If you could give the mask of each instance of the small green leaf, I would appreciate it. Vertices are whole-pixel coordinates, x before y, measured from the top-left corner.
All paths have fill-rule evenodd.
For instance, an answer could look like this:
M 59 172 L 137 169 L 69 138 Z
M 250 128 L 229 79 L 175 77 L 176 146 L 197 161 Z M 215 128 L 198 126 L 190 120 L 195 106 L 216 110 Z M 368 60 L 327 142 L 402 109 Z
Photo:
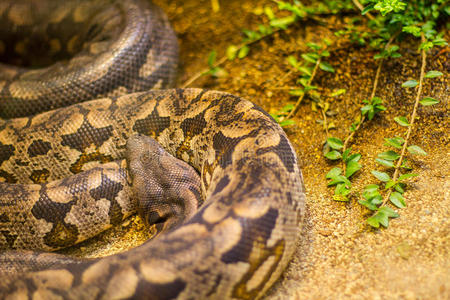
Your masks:
M 327 141 L 328 145 L 333 149 L 334 149 L 338 150 L 343 148 L 343 143 L 341 139 L 333 137 L 331 137 L 327 139 Z
M 386 182 L 390 180 L 390 176 L 386 173 L 374 170 L 370 172 L 373 174 L 371 175 L 373 175 L 378 179 L 381 181 Z
M 247 46 L 243 46 L 238 52 L 238 55 L 237 55 L 239 59 L 241 59 L 247 56 L 250 50 L 251 49 Z
M 424 156 L 428 154 L 423 150 L 423 149 L 416 145 L 412 145 L 407 148 L 410 153 L 414 155 L 424 155 Z
M 406 179 L 418 176 L 418 174 L 412 173 L 406 173 L 408 174 L 403 174 L 399 176 L 398 181 L 402 181 Z
M 366 186 L 365 185 L 364 191 L 366 192 L 370 192 L 377 191 L 379 187 L 379 186 L 375 184 L 371 184 Z
M 211 51 L 208 57 L 208 65 L 211 67 L 209 68 L 213 68 L 214 64 L 216 60 L 217 53 L 214 49 L 213 51 Z
M 400 117 L 395 117 L 394 120 L 400 125 L 406 127 L 410 126 L 410 125 L 407 119 L 405 119 L 407 118 L 402 116 Z
M 351 182 L 344 176 L 340 175 L 335 177 L 326 185 L 330 186 L 335 185 L 339 183 L 344 183 L 348 186 L 350 187 L 351 186 Z
M 421 32 L 421 28 L 414 25 L 410 25 L 408 26 L 403 26 L 402 31 L 410 33 L 417 37 L 420 37 Z
M 280 28 L 282 29 L 286 29 L 288 25 L 289 25 L 296 21 L 296 16 L 294 15 L 293 15 L 285 17 L 272 19 L 269 24 L 274 27 Z
M 268 35 L 272 33 L 273 32 L 271 27 L 269 26 L 265 26 L 261 24 L 259 24 L 258 27 L 258 29 L 263 36 Z
M 389 218 L 383 213 L 379 213 L 378 216 L 378 220 L 380 224 L 386 228 L 388 227 L 389 223 Z
M 377 205 L 378 205 L 382 204 L 383 200 L 381 194 L 378 195 L 374 197 L 370 200 L 372 204 Z
M 334 194 L 336 195 L 332 195 L 334 196 L 332 197 L 334 201 L 344 202 L 348 202 L 349 201 L 348 197 L 344 196 L 346 195 L 340 194 Z
M 380 192 L 377 190 L 379 189 L 365 189 L 363 192 L 363 197 L 367 200 L 376 205 L 381 204 L 382 202 L 382 198 Z M 374 186 L 378 187 L 377 185 Z
M 394 163 L 391 161 L 386 160 L 377 158 L 376 160 L 375 158 L 376 162 L 377 162 L 382 165 L 388 167 L 394 167 Z
M 370 105 L 366 105 L 362 107 L 361 106 L 361 110 L 364 114 L 365 113 L 373 109 L 373 106 L 369 104 Z
M 298 63 L 297 59 L 293 56 L 288 56 L 287 60 L 289 64 L 296 68 L 297 68 L 298 64 Z
M 325 154 L 325 157 L 331 160 L 336 160 L 341 158 L 342 157 L 340 152 L 336 151 L 337 150 L 332 150 Z
M 344 183 L 339 183 L 341 184 L 337 184 L 335 190 L 333 198 L 333 200 L 342 202 L 346 202 L 350 200 L 346 197 L 350 192 L 350 191 Z
M 312 53 L 305 53 L 307 54 L 302 54 L 301 56 L 304 60 L 312 63 L 316 63 L 318 58 L 317 55 L 318 54 Z
M 288 120 L 284 120 L 279 123 L 281 127 L 285 127 L 287 126 L 296 124 L 296 122 L 295 121 L 291 119 L 286 119 Z
M 329 63 L 325 62 L 321 62 L 319 65 L 320 69 L 324 70 L 325 71 L 334 73 L 335 71 L 334 69 Z
M 312 75 L 311 69 L 307 67 L 303 66 L 299 67 L 298 66 L 298 70 L 307 75 L 310 76 Z
M 437 37 L 432 41 L 433 45 L 441 46 L 445 46 L 448 45 L 448 44 L 444 38 L 443 39 L 441 34 L 439 34 L 438 37 Z M 446 10 L 447 15 L 450 15 L 450 6 L 448 6 L 447 5 Z
M 306 85 L 305 88 L 305 92 L 307 92 L 311 90 L 314 90 L 318 88 L 317 86 L 310 85 Z
M 398 217 L 398 214 L 390 208 L 385 206 L 380 208 L 379 208 L 377 212 L 372 216 L 367 219 L 368 224 L 373 227 L 378 228 L 380 224 L 385 227 L 387 228 L 389 223 L 389 217 L 394 218 Z
M 389 219 L 387 215 L 385 213 L 379 212 L 378 212 L 376 216 L 377 219 L 379 223 L 380 224 L 385 227 L 387 228 L 389 223 Z
M 406 191 L 404 190 L 405 184 L 401 183 L 397 183 L 394 187 L 394 189 L 400 193 L 404 194 L 403 193 Z
M 402 84 L 402 87 L 410 88 L 414 87 L 418 85 L 418 82 L 415 80 L 409 80 L 407 81 Z
M 289 94 L 295 96 L 301 97 L 299 96 L 301 96 L 306 92 L 302 89 L 293 89 L 289 91 Z
M 322 51 L 320 54 L 320 56 L 325 57 L 329 57 L 330 56 L 330 52 L 326 50 Z
M 392 146 L 398 149 L 401 149 L 404 142 L 404 139 L 400 137 L 395 137 L 393 138 L 385 139 L 386 142 L 385 145 L 390 146 Z
M 345 183 L 341 183 L 337 185 L 335 191 L 335 195 L 341 195 L 345 196 L 349 194 L 351 192 L 350 190 Z M 341 199 L 337 201 L 346 201 L 349 199 L 343 200 Z
M 357 153 L 351 155 L 346 159 L 345 160 L 347 163 L 352 161 L 357 162 L 361 159 L 361 154 Z
M 303 76 L 302 78 L 298 79 L 297 83 L 299 83 L 305 87 L 309 86 L 308 84 L 310 77 L 311 76 Z
M 379 228 L 380 224 L 378 220 L 378 219 L 374 216 L 367 218 L 367 223 L 371 226 L 375 228 Z
M 378 212 L 374 215 L 366 220 L 372 226 L 378 229 L 380 224 L 384 226 L 384 227 L 388 227 L 388 223 L 389 221 L 388 217 L 385 213 L 381 212 L 378 209 Z
M 347 178 L 351 177 L 354 173 L 361 169 L 362 166 L 357 162 L 353 161 L 351 161 L 347 163 L 347 167 L 346 170 L 345 175 Z
M 381 212 L 385 213 L 388 217 L 395 218 L 399 217 L 398 213 L 393 210 L 392 208 L 386 206 L 379 208 L 379 212 Z
M 443 75 L 443 73 L 439 71 L 430 71 L 426 73 L 425 78 L 433 78 L 438 77 Z
M 247 37 L 247 38 L 243 40 L 254 41 L 258 39 L 262 37 L 261 36 L 258 32 L 251 30 L 244 29 L 243 32 Z
M 364 8 L 361 12 L 362 15 L 366 15 L 365 14 L 373 9 L 375 4 L 373 3 L 371 4 L 370 4 L 365 7 Z
M 285 113 L 290 112 L 294 107 L 294 105 L 292 104 L 289 104 L 285 105 L 285 106 L 281 108 L 280 112 Z
M 379 97 L 373 97 L 371 101 L 372 105 L 374 105 L 381 104 L 383 100 Z
M 275 17 L 275 15 L 271 7 L 269 6 L 265 6 L 264 8 L 264 12 L 267 16 L 269 19 L 270 20 L 274 19 Z
M 332 169 L 327 173 L 326 178 L 329 179 L 334 178 L 338 176 L 342 173 L 342 169 L 338 167 L 336 167 Z
M 342 159 L 345 161 L 347 161 L 348 156 L 351 151 L 351 148 L 349 148 L 345 150 L 342 154 Z
M 312 49 L 316 51 L 320 50 L 321 48 L 321 46 L 317 44 L 312 42 L 310 42 L 306 43 L 307 46 Z
M 376 210 L 377 210 L 378 207 L 374 204 L 366 200 L 359 200 L 358 203 L 364 206 L 373 211 Z
M 346 93 L 346 89 L 339 89 L 335 91 L 329 96 L 334 97 L 335 97 Z
M 428 106 L 436 104 L 440 102 L 439 100 L 429 97 L 427 97 L 423 98 L 420 102 L 420 104 L 424 106 Z
M 396 207 L 401 208 L 407 207 L 406 206 L 405 201 L 403 196 L 399 193 L 398 192 L 394 192 L 390 195 L 389 199 Z
M 223 68 L 217 67 L 212 67 L 207 74 L 211 74 L 211 76 L 218 77 L 227 77 L 228 75 L 227 70 L 226 72 Z
M 419 47 L 420 50 L 424 50 L 427 51 L 431 49 L 432 47 L 433 49 L 434 44 L 433 46 L 433 42 L 429 41 L 426 42 L 422 43 L 421 43 Z
M 390 188 L 396 184 L 396 182 L 392 180 L 389 180 L 385 185 L 385 190 L 389 189 Z
M 231 60 L 235 59 L 237 54 L 238 49 L 235 45 L 231 45 L 227 48 L 226 53 L 226 55 L 229 60 Z
M 394 151 L 390 150 L 391 151 L 388 151 L 381 153 L 378 154 L 378 158 L 385 160 L 392 161 L 393 161 L 399 158 L 400 156 L 399 154 Z

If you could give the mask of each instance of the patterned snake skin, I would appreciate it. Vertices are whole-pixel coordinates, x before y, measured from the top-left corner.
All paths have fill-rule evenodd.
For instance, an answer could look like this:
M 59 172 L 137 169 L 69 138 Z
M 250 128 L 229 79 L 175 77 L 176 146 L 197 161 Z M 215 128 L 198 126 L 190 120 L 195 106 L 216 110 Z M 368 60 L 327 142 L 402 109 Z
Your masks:
M 295 152 L 282 129 L 265 111 L 250 102 L 227 93 L 196 89 L 139 91 L 170 86 L 173 81 L 177 59 L 176 40 L 162 11 L 150 3 L 138 1 L 101 1 L 48 2 L 30 0 L 0 4 L 1 35 L 0 53 L 16 65 L 0 65 L 0 181 L 0 259 L 0 299 L 238 299 L 258 299 L 279 277 L 293 254 L 304 209 L 304 190 Z M 162 234 L 138 247 L 120 254 L 94 259 L 79 259 L 51 253 L 19 250 L 28 249 L 51 251 L 80 242 L 121 221 L 137 210 L 148 224 L 156 224 Z M 48 41 L 51 52 L 42 58 L 37 50 L 22 56 L 23 42 L 31 50 L 36 44 L 27 35 Z M 191 165 L 201 177 L 181 163 L 174 161 L 146 136 L 153 137 L 169 153 Z M 158 197 L 147 193 L 154 190 Z

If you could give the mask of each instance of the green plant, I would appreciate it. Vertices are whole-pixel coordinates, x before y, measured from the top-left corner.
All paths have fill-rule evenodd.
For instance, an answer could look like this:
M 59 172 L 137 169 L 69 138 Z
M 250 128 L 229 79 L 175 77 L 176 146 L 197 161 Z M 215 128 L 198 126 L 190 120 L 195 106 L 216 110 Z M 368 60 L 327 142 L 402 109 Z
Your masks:
M 399 217 L 398 213 L 386 205 L 389 201 L 395 208 L 403 208 L 407 206 L 404 196 L 407 180 L 418 175 L 410 172 L 411 168 L 406 162 L 406 155 L 408 151 L 410 155 L 426 155 L 425 151 L 416 145 L 410 145 L 409 141 L 416 117 L 419 104 L 426 106 L 438 104 L 439 100 L 429 97 L 421 98 L 422 86 L 425 78 L 434 78 L 444 75 L 438 71 L 429 71 L 425 75 L 427 51 L 436 46 L 442 46 L 447 44 L 442 35 L 437 33 L 435 20 L 443 13 L 448 14 L 448 10 L 443 4 L 447 1 L 411 1 L 410 6 L 406 6 L 404 2 L 395 0 L 370 0 L 368 6 L 361 12 L 365 14 L 372 10 L 378 10 L 381 15 L 377 19 L 371 18 L 378 27 L 378 34 L 377 43 L 382 45 L 384 39 L 389 37 L 390 39 L 379 53 L 375 54 L 374 59 L 387 59 L 400 57 L 399 46 L 394 45 L 388 46 L 396 37 L 399 32 L 409 33 L 416 37 L 421 37 L 421 42 L 418 48 L 421 52 L 422 60 L 420 78 L 406 81 L 401 86 L 405 88 L 418 88 L 413 109 L 409 117 L 398 116 L 393 119 L 401 126 L 407 128 L 404 138 L 400 137 L 386 138 L 385 145 L 393 148 L 377 155 L 376 162 L 387 169 L 391 169 L 393 173 L 392 178 L 387 172 L 375 170 L 370 171 L 384 186 L 383 191 L 378 184 L 369 184 L 363 189 L 362 198 L 358 202 L 374 213 L 366 221 L 371 226 L 377 228 L 381 226 L 388 227 L 389 219 Z M 383 110 L 384 106 L 379 107 L 381 100 L 372 96 L 372 103 L 366 102 L 366 106 L 362 108 L 363 118 L 372 119 L 374 115 Z M 347 199 L 346 196 L 349 192 L 348 188 L 351 184 L 346 176 L 346 188 L 336 188 L 335 193 L 342 199 Z M 335 167 L 326 175 L 333 180 L 333 176 L 341 179 L 341 186 L 344 182 L 341 173 Z M 360 127 L 361 122 L 352 124 L 351 132 Z M 421 11 L 413 11 L 412 8 L 421 8 Z M 346 143 L 342 143 L 342 149 L 345 149 Z M 331 155 L 339 159 L 338 155 Z M 378 70 L 382 67 L 380 62 Z M 399 154 L 396 150 L 401 150 Z
M 286 30 L 289 26 L 307 18 L 314 19 L 316 15 L 330 13 L 334 14 L 343 9 L 349 9 L 352 3 L 348 0 L 344 1 L 328 0 L 323 3 L 313 1 L 311 5 L 306 6 L 297 0 L 293 0 L 292 3 L 285 1 L 279 1 L 273 0 L 277 5 L 279 11 L 289 12 L 287 16 L 277 17 L 272 7 L 267 5 L 263 8 L 263 12 L 269 22 L 265 24 L 258 24 L 256 30 L 243 29 L 243 37 L 240 44 L 227 46 L 225 55 L 218 59 L 214 53 L 214 60 L 208 59 L 208 62 L 213 61 L 213 64 L 208 64 L 208 68 L 196 73 L 183 84 L 182 87 L 187 87 L 201 77 L 207 75 L 215 76 L 215 71 L 228 60 L 233 60 L 237 58 L 242 59 L 246 57 L 251 51 L 250 45 L 251 45 L 279 31 Z M 211 59 L 212 52 L 211 51 L 210 56 Z
M 292 110 L 289 113 L 286 118 L 289 119 L 293 117 L 297 111 L 304 97 L 309 91 L 317 89 L 317 86 L 312 85 L 314 78 L 317 73 L 318 69 L 329 72 L 335 72 L 334 68 L 327 62 L 322 59 L 330 56 L 330 52 L 326 48 L 332 43 L 328 40 L 324 38 L 324 45 L 320 45 L 312 42 L 306 44 L 310 50 L 309 52 L 301 54 L 301 61 L 298 61 L 296 57 L 290 55 L 287 59 L 288 62 L 294 70 L 300 73 L 300 77 L 296 81 L 299 86 L 290 90 L 289 94 L 299 97 Z
M 287 104 L 282 108 L 274 113 L 271 113 L 271 116 L 279 123 L 281 127 L 283 127 L 296 124 L 295 123 L 295 121 L 291 119 L 288 119 L 286 118 L 289 113 L 294 107 L 294 105 L 292 104 Z
M 380 224 L 386 227 L 388 226 L 388 221 L 390 217 L 398 217 L 398 215 L 394 210 L 389 214 L 385 213 L 387 209 L 386 205 L 388 201 L 398 208 L 402 208 L 406 207 L 405 199 L 403 195 L 406 185 L 406 181 L 410 178 L 418 176 L 416 173 L 407 173 L 411 168 L 405 162 L 407 151 L 412 155 L 428 155 L 421 147 L 414 145 L 410 145 L 409 142 L 416 118 L 418 105 L 420 104 L 426 106 L 438 104 L 439 101 L 430 97 L 425 97 L 421 99 L 422 88 L 424 79 L 438 77 L 444 75 L 438 71 L 430 71 L 425 74 L 426 64 L 426 50 L 421 46 L 422 62 L 420 77 L 418 80 L 410 80 L 403 83 L 401 87 L 408 88 L 413 88 L 418 87 L 416 95 L 414 107 L 409 119 L 403 116 L 397 117 L 393 119 L 401 126 L 407 128 L 404 139 L 403 137 L 386 138 L 386 145 L 392 148 L 391 150 L 378 154 L 377 163 L 389 169 L 393 169 L 393 173 L 392 178 L 388 173 L 374 170 L 371 172 L 377 179 L 384 183 L 385 197 L 381 202 L 378 195 L 375 197 L 365 197 L 366 199 L 358 202 L 375 212 L 367 221 L 370 226 L 378 228 Z M 422 46 L 426 41 L 425 35 L 422 34 Z M 400 153 L 396 152 L 400 149 Z
M 222 68 L 217 65 L 216 62 L 217 53 L 214 49 L 213 51 L 211 51 L 208 57 L 208 63 L 209 69 L 202 74 L 205 75 L 210 75 L 214 77 L 223 77 L 227 76 L 227 72 Z
M 324 149 L 324 156 L 330 160 L 342 160 L 342 168 L 336 167 L 332 169 L 327 173 L 326 178 L 330 180 L 327 186 L 336 186 L 334 193 L 333 199 L 337 201 L 349 201 L 348 195 L 351 193 L 351 177 L 363 167 L 359 162 L 361 158 L 361 153 L 351 153 L 351 148 L 347 148 L 348 143 L 355 133 L 366 119 L 372 120 L 375 115 L 387 109 L 382 104 L 382 100 L 378 97 L 373 96 L 371 101 L 363 100 L 366 105 L 361 108 L 361 113 L 357 119 L 350 125 L 350 134 L 345 140 L 345 142 L 336 137 L 329 137 L 326 142 Z
M 447 0 L 412 0 L 407 2 L 399 0 L 366 0 L 361 3 L 357 0 L 339 1 L 334 0 L 312 1 L 311 5 L 305 6 L 299 0 L 275 1 L 279 12 L 283 12 L 281 18 L 272 6 L 265 6 L 262 10 L 267 21 L 265 24 L 259 24 L 255 30 L 242 30 L 243 36 L 240 44 L 229 46 L 222 58 L 216 60 L 216 51 L 211 52 L 208 59 L 208 68 L 197 74 L 182 86 L 187 86 L 201 76 L 208 75 L 217 77 L 222 76 L 224 71 L 220 66 L 228 60 L 243 59 L 250 54 L 252 44 L 307 18 L 323 23 L 317 16 L 321 14 L 334 13 L 350 9 L 353 4 L 361 10 L 362 15 L 368 18 L 368 22 L 364 23 L 362 17 L 354 17 L 341 29 L 336 32 L 336 36 L 348 38 L 349 42 L 375 49 L 374 57 L 377 67 L 370 96 L 364 100 L 358 114 L 354 119 L 345 138 L 330 136 L 329 132 L 335 125 L 327 120 L 327 116 L 330 111 L 330 102 L 317 91 L 321 88 L 313 84 L 314 78 L 319 70 L 334 72 L 334 68 L 325 61 L 334 49 L 329 41 L 321 45 L 312 43 L 307 44 L 309 51 L 298 56 L 292 55 L 287 58 L 287 62 L 291 69 L 282 78 L 294 73 L 299 73 L 295 87 L 287 87 L 291 95 L 298 97 L 296 103 L 286 105 L 271 115 L 284 127 L 296 123 L 292 119 L 306 95 L 310 97 L 313 110 L 320 111 L 323 119 L 319 120 L 326 132 L 326 141 L 324 145 L 324 155 L 327 159 L 340 163 L 326 174 L 328 185 L 335 187 L 333 199 L 337 201 L 349 201 L 352 196 L 359 197 L 358 202 L 371 212 L 366 222 L 371 226 L 377 228 L 381 226 L 388 227 L 390 218 L 394 218 L 400 215 L 393 209 L 406 207 L 406 200 L 403 194 L 407 188 L 408 180 L 416 176 L 407 160 L 408 155 L 426 155 L 425 151 L 416 145 L 411 145 L 410 139 L 417 113 L 418 105 L 428 106 L 438 104 L 439 100 L 429 97 L 422 97 L 422 87 L 424 79 L 442 76 L 442 72 L 432 71 L 425 73 L 427 52 L 434 47 L 447 45 L 442 33 L 438 32 L 437 25 L 440 18 L 448 17 L 450 11 Z M 383 169 L 368 171 L 380 181 L 376 184 L 369 184 L 360 192 L 352 190 L 352 181 L 355 174 L 363 171 L 363 159 L 361 154 L 353 151 L 351 145 L 353 138 L 366 122 L 376 120 L 376 116 L 384 111 L 390 102 L 375 95 L 384 61 L 399 58 L 403 52 L 402 41 L 406 36 L 420 38 L 419 50 L 422 58 L 420 78 L 405 81 L 401 87 L 417 89 L 413 110 L 406 116 L 395 116 L 394 121 L 406 129 L 403 135 L 385 138 L 385 145 L 390 148 L 378 154 L 375 160 Z M 344 89 L 338 89 L 331 97 L 344 93 Z

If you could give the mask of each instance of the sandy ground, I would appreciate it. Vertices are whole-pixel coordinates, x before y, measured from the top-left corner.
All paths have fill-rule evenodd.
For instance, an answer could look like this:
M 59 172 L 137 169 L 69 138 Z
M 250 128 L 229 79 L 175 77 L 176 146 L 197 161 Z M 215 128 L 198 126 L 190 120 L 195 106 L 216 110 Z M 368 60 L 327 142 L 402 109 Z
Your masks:
M 334 166 L 322 156 L 322 143 L 327 136 L 317 120 L 321 119 L 320 113 L 312 110 L 310 99 L 305 99 L 295 119 L 296 124 L 285 130 L 297 150 L 307 192 L 307 213 L 297 251 L 286 273 L 269 292 L 265 299 L 450 299 L 450 222 L 448 122 L 450 53 L 433 51 L 427 61 L 427 70 L 440 70 L 445 76 L 425 81 L 424 94 L 442 100 L 438 106 L 419 108 L 417 125 L 411 140 L 429 153 L 427 157 L 411 157 L 410 162 L 419 176 L 411 180 L 406 193 L 407 207 L 399 211 L 400 217 L 391 221 L 388 229 L 372 230 L 364 223 L 369 211 L 357 203 L 357 195 L 349 203 L 334 202 L 331 197 L 334 190 L 326 186 L 325 173 Z M 225 63 L 224 67 L 230 76 L 218 79 L 203 77 L 190 86 L 227 91 L 245 97 L 272 112 L 296 100 L 280 87 L 294 85 L 298 74 L 290 73 L 286 58 L 290 55 L 298 56 L 306 51 L 305 42 L 320 42 L 324 36 L 336 40 L 333 33 L 346 19 L 354 16 L 323 17 L 324 22 L 306 21 L 253 45 L 248 57 Z M 265 5 L 275 5 L 270 1 L 219 1 L 222 5 L 218 13 L 211 11 L 210 1 L 159 1 L 154 1 L 166 11 L 178 35 L 181 47 L 181 64 L 179 86 L 207 65 L 207 58 L 210 50 L 217 50 L 219 57 L 223 56 L 227 45 L 240 43 L 242 28 L 257 29 L 257 24 L 267 22 L 263 15 L 254 14 Z M 392 119 L 399 115 L 408 115 L 413 107 L 414 93 L 399 87 L 403 81 L 419 77 L 420 57 L 413 42 L 406 42 L 402 47 L 403 58 L 387 62 L 382 70 L 379 87 L 376 94 L 384 100 L 387 111 L 364 126 L 354 139 L 353 149 L 362 154 L 363 169 L 355 176 L 354 185 L 357 190 L 370 183 L 378 183 L 369 170 L 382 168 L 374 163 L 377 153 L 388 150 L 383 146 L 384 138 L 405 132 Z M 347 129 L 365 98 L 369 97 L 376 69 L 372 50 L 337 41 L 328 61 L 336 70 L 335 74 L 320 72 L 315 82 L 324 96 L 339 88 L 345 88 L 347 93 L 331 101 L 331 109 L 337 113 L 328 120 L 336 124 L 337 129 L 330 132 L 333 136 L 345 137 Z M 91 246 L 81 245 L 82 251 L 94 256 L 112 252 L 110 245 L 106 251 L 101 241 L 111 238 L 118 240 L 116 250 L 134 240 L 138 243 L 146 237 L 137 217 L 125 223 L 123 229 L 106 233 Z

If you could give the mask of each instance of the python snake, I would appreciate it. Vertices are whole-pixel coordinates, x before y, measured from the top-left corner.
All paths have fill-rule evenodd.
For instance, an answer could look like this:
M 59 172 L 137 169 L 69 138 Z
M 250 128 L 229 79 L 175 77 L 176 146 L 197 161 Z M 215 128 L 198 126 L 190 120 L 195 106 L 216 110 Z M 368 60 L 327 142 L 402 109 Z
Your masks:
M 0 238 L 0 299 L 127 299 L 229 299 L 258 299 L 279 277 L 293 254 L 304 209 L 304 190 L 295 152 L 280 126 L 261 108 L 248 101 L 227 93 L 194 89 L 147 90 L 151 88 L 167 88 L 173 83 L 178 50 L 175 37 L 163 12 L 149 2 L 136 0 L 118 1 L 110 0 L 61 2 L 28 1 L 0 2 L 0 23 L 5 32 L 0 31 L 0 55 L 8 56 L 16 66 L 0 64 L 0 177 Z M 79 242 L 121 221 L 138 209 L 148 222 L 161 225 L 166 220 L 157 207 L 149 213 L 140 201 L 146 197 L 147 172 L 154 168 L 137 164 L 148 160 L 133 157 L 147 140 L 138 139 L 136 135 L 153 137 L 171 154 L 193 166 L 200 176 L 201 193 L 194 188 L 186 189 L 192 196 L 188 204 L 178 203 L 185 220 L 180 224 L 140 246 L 122 253 L 102 258 L 80 259 L 51 253 L 19 250 L 23 248 L 50 251 Z M 45 56 L 39 53 L 35 38 L 42 43 L 48 42 Z

